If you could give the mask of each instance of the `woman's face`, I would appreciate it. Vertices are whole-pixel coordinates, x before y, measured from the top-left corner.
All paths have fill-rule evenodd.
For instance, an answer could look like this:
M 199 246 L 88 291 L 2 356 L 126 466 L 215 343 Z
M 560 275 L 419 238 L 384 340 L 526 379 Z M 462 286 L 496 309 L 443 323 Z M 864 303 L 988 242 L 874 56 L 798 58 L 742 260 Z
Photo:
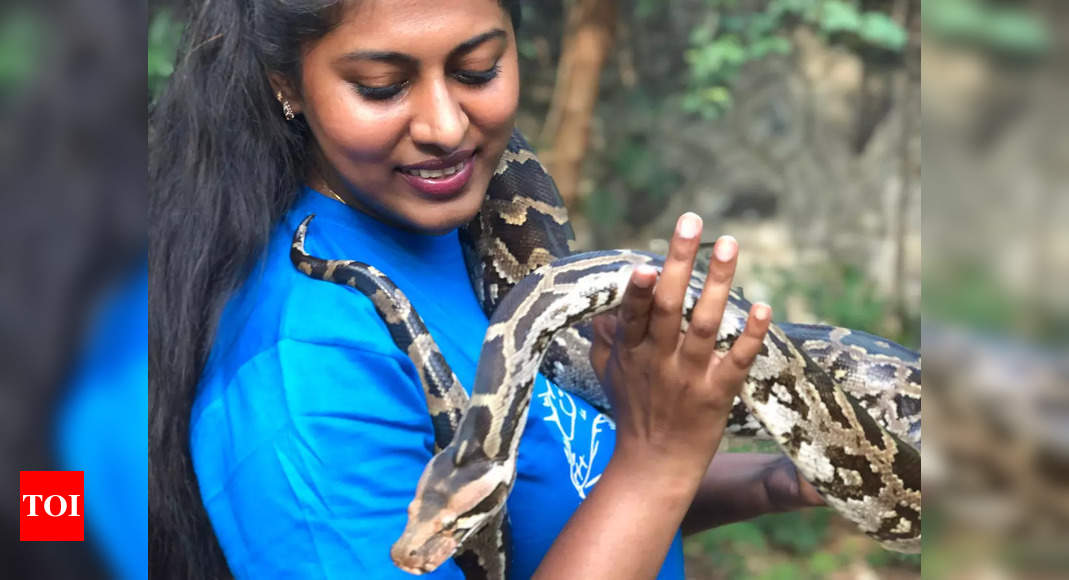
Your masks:
M 300 93 L 286 92 L 296 112 L 304 114 L 318 144 L 322 177 L 332 189 L 361 210 L 399 226 L 429 233 L 441 233 L 468 222 L 478 210 L 495 167 L 509 140 L 517 107 L 519 86 L 516 44 L 509 16 L 496 0 L 366 0 L 347 8 L 338 27 L 308 47 L 303 54 Z

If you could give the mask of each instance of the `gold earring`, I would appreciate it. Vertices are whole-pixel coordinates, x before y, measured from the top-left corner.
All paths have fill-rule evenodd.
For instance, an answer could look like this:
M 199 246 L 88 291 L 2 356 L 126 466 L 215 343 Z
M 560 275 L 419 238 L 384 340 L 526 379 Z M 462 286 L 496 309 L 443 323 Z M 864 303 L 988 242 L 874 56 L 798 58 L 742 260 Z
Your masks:
M 282 104 L 283 114 L 286 120 L 289 121 L 293 120 L 295 116 L 293 109 L 288 100 L 283 97 L 283 93 L 279 90 L 275 95 L 277 100 Z

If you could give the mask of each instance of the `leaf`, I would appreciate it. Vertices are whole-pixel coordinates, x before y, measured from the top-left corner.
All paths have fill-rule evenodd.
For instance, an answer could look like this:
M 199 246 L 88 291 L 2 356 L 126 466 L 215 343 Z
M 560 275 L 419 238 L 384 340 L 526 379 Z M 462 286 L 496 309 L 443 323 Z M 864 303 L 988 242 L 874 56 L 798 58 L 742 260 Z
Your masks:
M 766 10 L 769 15 L 777 19 L 787 15 L 804 16 L 806 12 L 812 9 L 813 5 L 818 2 L 815 0 L 772 0 Z
M 710 43 L 713 41 L 714 28 L 709 25 L 698 25 L 690 32 L 689 42 L 691 46 L 701 47 Z
M 739 38 L 733 35 L 728 35 L 720 38 L 712 45 L 710 54 L 713 58 L 716 68 L 732 65 L 742 65 L 747 59 L 747 55 L 744 47 Z
M 840 561 L 833 555 L 826 552 L 816 552 L 810 558 L 808 564 L 809 572 L 818 577 L 825 577 L 836 571 L 840 568 Z
M 740 15 L 724 15 L 719 20 L 719 27 L 722 31 L 730 33 L 737 33 L 742 32 L 746 29 L 750 22 L 749 19 Z
M 754 43 L 750 48 L 751 58 L 756 60 L 769 55 L 785 55 L 790 53 L 792 49 L 792 43 L 787 39 L 780 36 L 771 36 Z
M 901 51 L 905 46 L 908 40 L 908 32 L 889 16 L 880 12 L 871 11 L 864 14 L 858 34 L 867 43 L 894 51 Z
M 846 32 L 856 33 L 861 28 L 862 20 L 857 8 L 852 4 L 839 0 L 828 0 L 823 5 L 821 16 L 820 27 L 825 33 Z
M 732 101 L 732 97 L 729 89 L 723 86 L 714 86 L 703 89 L 700 93 L 705 102 L 712 103 L 719 105 L 730 105 Z
M 736 37 L 728 34 L 705 46 L 693 48 L 685 53 L 685 60 L 691 64 L 691 76 L 703 84 L 709 80 L 731 75 L 747 60 L 746 50 Z
M 759 41 L 773 34 L 782 24 L 780 17 L 764 12 L 757 12 L 751 16 L 746 27 L 746 37 L 752 41 Z

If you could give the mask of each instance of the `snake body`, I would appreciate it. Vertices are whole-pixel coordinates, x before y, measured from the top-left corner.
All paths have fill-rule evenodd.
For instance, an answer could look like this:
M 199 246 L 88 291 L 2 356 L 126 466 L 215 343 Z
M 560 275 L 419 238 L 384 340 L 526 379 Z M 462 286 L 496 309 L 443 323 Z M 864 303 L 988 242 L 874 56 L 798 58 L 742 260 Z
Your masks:
M 410 507 L 407 528 L 390 553 L 398 567 L 416 573 L 431 571 L 452 556 L 470 577 L 507 577 L 507 517 L 504 505 L 515 479 L 516 452 L 528 411 L 535 375 L 539 370 L 555 383 L 606 410 L 608 402 L 589 364 L 590 318 L 618 305 L 631 270 L 640 263 L 661 267 L 664 259 L 653 254 L 623 250 L 570 254 L 571 230 L 556 188 L 521 136 L 516 132 L 498 167 L 479 215 L 461 233 L 474 289 L 490 320 L 470 401 L 404 294 L 373 266 L 345 260 L 323 260 L 307 255 L 302 247 L 311 215 L 297 229 L 291 254 L 295 266 L 310 277 L 353 286 L 371 299 L 395 341 L 419 369 L 435 431 L 436 454 L 425 469 Z M 728 432 L 774 439 L 831 506 L 888 549 L 918 552 L 921 538 L 920 447 L 920 361 L 916 353 L 872 335 L 831 326 L 786 324 L 772 325 L 729 419 Z M 732 291 L 718 335 L 716 350 L 726 351 L 742 331 L 750 304 L 739 291 Z M 684 304 L 684 328 L 705 280 L 694 274 Z
M 315 216 L 307 216 L 297 230 L 291 249 L 291 260 L 301 272 L 311 277 L 353 287 L 370 299 L 378 315 L 385 323 L 393 341 L 413 362 L 419 374 L 432 421 L 435 453 L 445 449 L 453 438 L 462 416 L 468 405 L 468 395 L 442 355 L 422 320 L 402 291 L 384 274 L 373 266 L 352 260 L 322 260 L 309 255 L 303 250 L 308 225 Z M 475 530 L 464 542 L 464 549 L 455 551 L 454 559 L 467 578 L 507 578 L 509 527 L 506 511 L 498 510 L 479 530 Z M 452 552 L 441 559 L 448 558 Z

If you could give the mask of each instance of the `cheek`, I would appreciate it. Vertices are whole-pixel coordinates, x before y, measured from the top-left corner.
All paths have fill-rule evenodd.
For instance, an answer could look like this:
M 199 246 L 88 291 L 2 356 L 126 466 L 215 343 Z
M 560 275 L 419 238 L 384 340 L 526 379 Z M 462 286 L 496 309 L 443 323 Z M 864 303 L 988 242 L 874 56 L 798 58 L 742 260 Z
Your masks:
M 503 73 L 496 81 L 474 95 L 467 112 L 471 123 L 487 133 L 497 133 L 501 131 L 507 131 L 511 135 L 512 123 L 518 107 L 519 85 L 515 73 Z
M 380 160 L 389 157 L 405 130 L 404 114 L 400 107 L 367 104 L 346 86 L 341 86 L 323 98 L 313 100 L 311 104 L 314 114 L 318 140 L 322 149 L 329 154 L 333 153 L 354 160 Z

